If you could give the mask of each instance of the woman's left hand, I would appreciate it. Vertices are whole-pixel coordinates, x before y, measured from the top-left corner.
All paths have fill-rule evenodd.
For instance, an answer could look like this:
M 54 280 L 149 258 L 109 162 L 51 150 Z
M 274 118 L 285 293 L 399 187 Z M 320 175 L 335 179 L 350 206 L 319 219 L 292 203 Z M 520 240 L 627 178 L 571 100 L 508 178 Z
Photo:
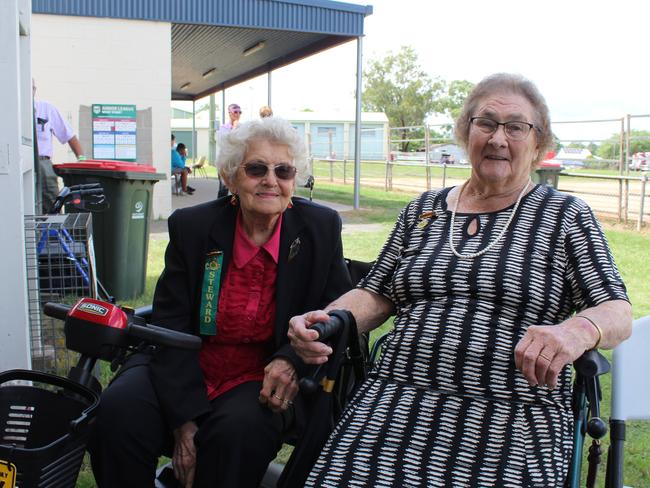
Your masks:
M 273 412 L 281 412 L 288 409 L 292 404 L 294 399 L 298 392 L 298 384 L 296 380 L 296 373 L 294 367 L 288 360 L 281 358 L 276 358 L 267 365 L 264 371 L 265 375 L 264 377 L 262 390 L 260 392 L 259 401 L 268 406 Z
M 558 325 L 548 326 L 530 326 L 524 336 L 515 347 L 515 366 L 520 370 L 531 386 L 547 386 L 552 389 L 556 388 L 559 375 L 564 366 L 573 362 L 585 352 L 593 343 L 592 337 L 587 337 L 577 328 L 571 326 L 568 321 Z

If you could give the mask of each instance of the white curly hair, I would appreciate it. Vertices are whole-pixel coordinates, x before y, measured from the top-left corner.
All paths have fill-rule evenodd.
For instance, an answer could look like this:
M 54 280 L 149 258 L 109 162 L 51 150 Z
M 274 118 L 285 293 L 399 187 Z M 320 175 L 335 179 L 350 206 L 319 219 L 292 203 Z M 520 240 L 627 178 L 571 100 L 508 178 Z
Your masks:
M 261 139 L 270 141 L 288 146 L 288 151 L 297 170 L 296 181 L 298 185 L 304 184 L 309 176 L 309 167 L 306 147 L 303 139 L 294 127 L 286 120 L 275 117 L 265 117 L 267 118 L 253 120 L 243 123 L 220 138 L 219 151 L 217 163 L 220 173 L 230 180 L 233 180 L 238 169 L 242 162 L 251 141 Z

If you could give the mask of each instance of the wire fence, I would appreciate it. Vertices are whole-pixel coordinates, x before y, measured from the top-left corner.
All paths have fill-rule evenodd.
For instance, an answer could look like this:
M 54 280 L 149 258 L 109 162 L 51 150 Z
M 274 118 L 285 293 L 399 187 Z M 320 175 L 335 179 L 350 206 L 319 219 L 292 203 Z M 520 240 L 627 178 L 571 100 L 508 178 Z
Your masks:
M 635 222 L 639 231 L 648 219 L 650 210 L 646 204 L 648 193 L 648 170 L 650 166 L 650 151 L 647 160 L 634 151 L 641 142 L 647 142 L 650 138 L 643 133 L 650 124 L 650 115 L 628 115 L 623 118 L 553 122 L 553 129 L 571 135 L 558 140 L 561 150 L 553 156 L 562 164 L 557 186 L 560 191 L 573 194 L 585 200 L 597 214 L 617 219 L 622 222 Z M 374 135 L 364 137 L 362 128 L 362 159 L 359 178 L 361 186 L 416 193 L 460 184 L 470 176 L 471 168 L 463 151 L 453 142 L 451 124 L 388 128 L 383 142 L 384 151 L 377 151 L 379 129 L 367 129 Z M 339 158 L 334 148 L 334 141 L 330 140 L 326 149 L 310 144 L 310 152 L 313 168 L 312 172 L 317 179 L 346 184 L 355 184 L 353 152 L 344 151 L 345 157 Z M 372 139 L 372 151 L 364 150 L 364 141 Z M 589 133 L 613 134 L 607 138 L 591 137 Z M 535 179 L 541 182 L 545 181 L 543 168 Z M 349 141 L 343 140 L 338 147 L 350 147 Z M 600 151 L 600 157 L 594 156 L 589 148 Z

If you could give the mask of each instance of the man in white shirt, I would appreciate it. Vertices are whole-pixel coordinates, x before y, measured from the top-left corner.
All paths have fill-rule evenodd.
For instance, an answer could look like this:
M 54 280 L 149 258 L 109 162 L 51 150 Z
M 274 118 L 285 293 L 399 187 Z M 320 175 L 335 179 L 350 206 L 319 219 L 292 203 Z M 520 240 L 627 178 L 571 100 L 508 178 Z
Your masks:
M 52 166 L 53 147 L 52 140 L 53 134 L 61 144 L 68 144 L 78 160 L 83 158 L 83 151 L 79 141 L 72 128 L 63 118 L 57 108 L 48 102 L 34 100 L 34 120 L 38 151 L 38 176 L 41 206 L 42 213 L 48 213 L 58 194 L 59 190 L 57 178 Z M 33 94 L 35 95 L 36 87 L 33 82 Z

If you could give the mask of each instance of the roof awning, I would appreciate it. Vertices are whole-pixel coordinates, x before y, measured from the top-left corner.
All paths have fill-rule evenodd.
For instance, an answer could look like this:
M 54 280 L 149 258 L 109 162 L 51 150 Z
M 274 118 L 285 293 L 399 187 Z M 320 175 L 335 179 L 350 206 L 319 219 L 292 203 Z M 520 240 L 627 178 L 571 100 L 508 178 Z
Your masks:
M 175 0 L 132 0 L 128 2 L 119 2 L 112 0 L 32 0 L 33 13 L 161 21 L 172 23 L 172 100 L 196 100 L 332 47 L 363 36 L 364 18 L 372 13 L 372 7 L 325 0 L 194 0 L 190 2 L 179 2 Z

